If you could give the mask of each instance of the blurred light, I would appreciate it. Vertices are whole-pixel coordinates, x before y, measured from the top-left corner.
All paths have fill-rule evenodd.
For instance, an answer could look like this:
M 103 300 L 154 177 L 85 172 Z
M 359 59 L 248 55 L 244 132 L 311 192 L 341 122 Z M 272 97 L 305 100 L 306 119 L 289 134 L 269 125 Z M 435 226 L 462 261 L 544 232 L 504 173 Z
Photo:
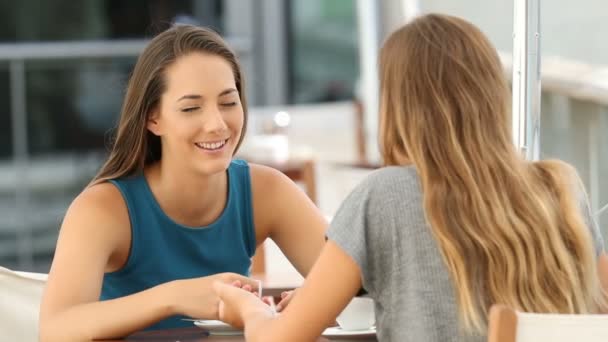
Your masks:
M 285 111 L 280 111 L 275 114 L 274 119 L 275 124 L 279 127 L 287 127 L 290 123 L 290 114 Z

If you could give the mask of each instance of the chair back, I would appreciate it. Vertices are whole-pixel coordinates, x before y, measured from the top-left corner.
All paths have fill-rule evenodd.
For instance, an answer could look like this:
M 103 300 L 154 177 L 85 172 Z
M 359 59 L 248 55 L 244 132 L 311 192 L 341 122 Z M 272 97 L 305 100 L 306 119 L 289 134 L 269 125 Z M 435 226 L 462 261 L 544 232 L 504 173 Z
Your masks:
M 4 267 L 0 267 L 0 336 L 8 340 L 15 341 L 34 342 L 38 341 L 39 321 L 39 309 L 43 291 L 46 283 L 47 275 L 45 274 L 13 271 Z
M 494 305 L 491 309 L 489 319 L 488 342 L 528 342 L 539 341 L 568 342 L 572 341 L 583 342 L 597 342 L 608 341 L 608 315 L 577 315 L 555 314 L 522 313 L 501 305 Z

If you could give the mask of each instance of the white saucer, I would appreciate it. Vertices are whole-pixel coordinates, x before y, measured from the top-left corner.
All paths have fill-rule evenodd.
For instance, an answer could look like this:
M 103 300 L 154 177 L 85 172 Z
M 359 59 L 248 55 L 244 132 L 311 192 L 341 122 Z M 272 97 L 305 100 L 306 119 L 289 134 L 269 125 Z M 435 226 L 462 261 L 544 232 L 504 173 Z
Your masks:
M 344 330 L 338 326 L 332 327 L 326 329 L 322 334 L 322 336 L 327 337 L 347 337 L 368 336 L 376 336 L 376 328 L 375 326 L 368 329 L 362 330 Z
M 221 336 L 236 336 L 243 335 L 243 331 L 233 327 L 221 321 L 215 320 L 197 320 L 193 322 L 196 326 L 208 331 L 210 335 Z M 323 337 L 346 337 L 369 336 L 375 336 L 376 332 L 376 326 L 363 330 L 344 330 L 338 326 L 327 328 L 322 334 Z
M 210 335 L 221 336 L 234 336 L 243 335 L 243 331 L 233 327 L 221 321 L 217 320 L 197 320 L 193 322 L 196 326 L 208 331 Z

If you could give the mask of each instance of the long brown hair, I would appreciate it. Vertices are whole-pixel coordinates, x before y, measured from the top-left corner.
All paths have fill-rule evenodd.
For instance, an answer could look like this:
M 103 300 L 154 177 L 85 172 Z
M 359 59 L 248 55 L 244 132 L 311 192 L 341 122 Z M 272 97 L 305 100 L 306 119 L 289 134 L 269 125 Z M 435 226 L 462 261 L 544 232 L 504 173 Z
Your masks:
M 590 232 L 584 221 L 577 195 L 578 178 L 573 168 L 559 161 L 527 162 L 517 151 L 511 139 L 510 93 L 498 55 L 486 37 L 474 25 L 455 17 L 431 14 L 420 17 L 392 34 L 382 48 L 380 59 L 381 96 L 380 141 L 382 154 L 387 164 L 400 164 L 403 156 L 413 163 L 419 173 L 424 194 L 425 214 L 451 276 L 458 300 L 460 314 L 465 330 L 483 332 L 489 307 L 492 303 L 502 303 L 523 311 L 551 313 L 594 313 L 604 302 L 597 274 L 595 255 Z
M 240 66 L 234 53 L 218 34 L 208 29 L 189 25 L 176 25 L 161 33 L 151 40 L 138 59 L 129 81 L 121 112 L 119 124 L 109 157 L 91 183 L 95 184 L 103 181 L 132 175 L 143 170 L 145 166 L 160 160 L 161 156 L 161 145 L 160 138 L 149 132 L 146 126 L 151 112 L 159 105 L 161 96 L 166 90 L 165 70 L 181 56 L 194 52 L 200 52 L 216 55 L 225 59 L 231 66 L 245 117 L 242 131 L 235 152 L 239 147 L 246 131 L 247 121 L 247 109 L 243 78 Z

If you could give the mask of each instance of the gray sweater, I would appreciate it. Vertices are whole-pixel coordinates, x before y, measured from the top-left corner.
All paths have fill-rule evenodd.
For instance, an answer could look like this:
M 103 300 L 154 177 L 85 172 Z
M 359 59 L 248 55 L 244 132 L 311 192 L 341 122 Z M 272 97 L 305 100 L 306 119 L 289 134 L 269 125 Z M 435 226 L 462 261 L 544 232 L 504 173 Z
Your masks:
M 457 301 L 454 288 L 436 242 L 425 219 L 422 193 L 418 176 L 414 167 L 387 167 L 374 172 L 368 177 L 348 196 L 335 216 L 327 233 L 328 238 L 338 244 L 361 267 L 363 286 L 374 300 L 379 341 L 392 341 L 396 342 L 417 341 L 485 341 L 487 336 L 473 336 L 464 334 L 459 324 Z M 603 249 L 603 242 L 597 226 L 593 222 L 587 205 L 584 211 L 590 227 L 598 253 Z

